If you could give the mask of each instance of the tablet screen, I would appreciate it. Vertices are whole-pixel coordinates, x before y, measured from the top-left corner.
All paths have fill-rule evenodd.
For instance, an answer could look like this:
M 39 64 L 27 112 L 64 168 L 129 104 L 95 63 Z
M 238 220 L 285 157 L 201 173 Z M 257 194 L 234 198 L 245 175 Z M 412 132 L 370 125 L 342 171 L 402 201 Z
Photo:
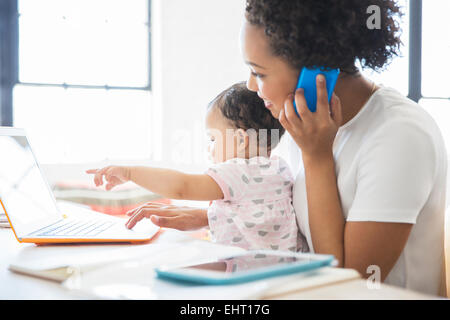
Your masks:
M 217 259 L 216 261 L 194 265 L 177 269 L 180 271 L 208 271 L 223 274 L 231 274 L 256 270 L 264 268 L 303 262 L 308 263 L 315 260 L 311 255 L 299 255 L 261 253 L 252 253 L 221 259 Z

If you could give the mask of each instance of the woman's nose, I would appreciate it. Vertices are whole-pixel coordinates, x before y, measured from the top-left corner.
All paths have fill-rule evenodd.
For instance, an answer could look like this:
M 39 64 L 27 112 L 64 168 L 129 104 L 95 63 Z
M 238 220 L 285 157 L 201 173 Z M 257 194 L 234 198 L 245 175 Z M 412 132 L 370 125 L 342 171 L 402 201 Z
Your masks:
M 254 76 L 251 73 L 246 83 L 247 89 L 254 92 L 258 91 L 258 87 Z

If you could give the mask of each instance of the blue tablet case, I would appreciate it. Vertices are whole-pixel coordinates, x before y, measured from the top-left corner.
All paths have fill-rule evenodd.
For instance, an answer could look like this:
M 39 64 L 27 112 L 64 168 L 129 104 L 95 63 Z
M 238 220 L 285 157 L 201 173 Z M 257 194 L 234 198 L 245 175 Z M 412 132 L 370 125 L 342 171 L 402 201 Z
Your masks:
M 304 88 L 304 94 L 308 107 L 311 112 L 316 112 L 317 98 L 316 78 L 318 74 L 323 74 L 326 79 L 326 84 L 328 96 L 328 101 L 330 104 L 332 93 L 336 84 L 339 73 L 339 69 L 333 69 L 326 71 L 322 68 L 318 68 L 312 69 L 304 67 L 301 72 L 298 81 L 296 89 L 300 88 Z M 297 107 L 294 99 L 294 108 L 298 116 Z
M 208 285 L 222 285 L 242 283 L 278 276 L 287 275 L 296 273 L 309 271 L 323 267 L 332 265 L 335 260 L 333 255 L 321 255 L 323 258 L 314 261 L 294 263 L 290 264 L 275 266 L 271 266 L 251 271 L 238 273 L 226 278 L 209 276 L 207 275 L 190 274 L 180 273 L 175 270 L 167 269 L 155 268 L 155 270 L 157 277 L 164 279 Z

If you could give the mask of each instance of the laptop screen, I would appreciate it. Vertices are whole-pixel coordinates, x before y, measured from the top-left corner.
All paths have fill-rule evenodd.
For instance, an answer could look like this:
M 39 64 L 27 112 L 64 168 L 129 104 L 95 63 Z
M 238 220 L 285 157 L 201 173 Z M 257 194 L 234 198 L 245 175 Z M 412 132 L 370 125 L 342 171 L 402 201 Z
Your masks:
M 58 212 L 53 195 L 41 173 L 27 140 L 26 136 L 4 136 L 0 135 L 0 197 L 5 207 L 10 220 L 16 230 L 22 226 L 33 224 L 39 221 L 46 221 L 50 218 L 61 217 Z

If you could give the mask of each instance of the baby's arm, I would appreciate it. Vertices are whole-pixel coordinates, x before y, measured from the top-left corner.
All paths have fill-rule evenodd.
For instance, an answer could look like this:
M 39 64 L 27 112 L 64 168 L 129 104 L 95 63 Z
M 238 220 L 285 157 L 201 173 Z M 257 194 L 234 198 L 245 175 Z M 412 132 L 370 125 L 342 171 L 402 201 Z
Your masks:
M 212 200 L 223 199 L 224 196 L 222 191 L 218 184 L 209 176 L 205 174 L 187 174 L 175 170 L 158 168 L 144 167 L 129 167 L 130 171 L 130 180 L 139 185 L 156 193 L 172 199 L 197 200 Z
M 103 184 L 103 176 L 105 176 L 107 182 L 106 189 L 108 190 L 121 183 L 128 181 L 132 181 L 140 186 L 165 197 L 173 199 L 196 200 L 212 200 L 223 199 L 224 195 L 218 184 L 209 176 L 205 174 L 186 174 L 179 171 L 168 169 L 139 166 L 110 166 L 105 168 L 97 170 L 96 169 L 88 170 L 87 173 L 95 173 L 94 180 L 97 186 Z

